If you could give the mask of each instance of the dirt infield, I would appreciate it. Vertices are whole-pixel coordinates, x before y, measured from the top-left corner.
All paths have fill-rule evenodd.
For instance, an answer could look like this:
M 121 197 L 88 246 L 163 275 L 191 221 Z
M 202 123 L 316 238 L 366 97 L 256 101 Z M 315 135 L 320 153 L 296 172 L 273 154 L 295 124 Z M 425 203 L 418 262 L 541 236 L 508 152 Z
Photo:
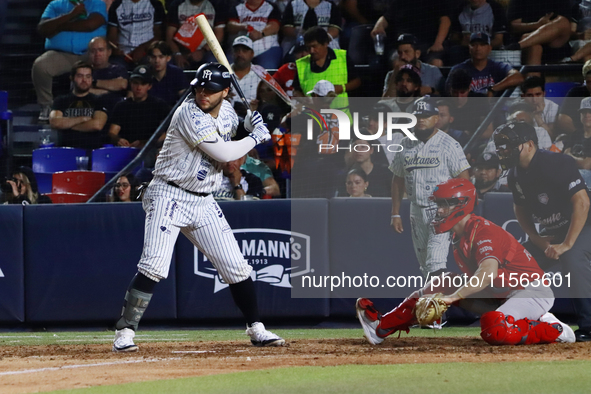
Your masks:
M 292 340 L 287 346 L 278 348 L 255 348 L 243 341 L 164 343 L 140 343 L 140 352 L 128 354 L 113 354 L 109 345 L 94 345 L 8 346 L 0 347 L 0 393 L 26 393 L 164 379 L 293 366 L 332 366 L 348 364 L 388 364 L 411 363 L 526 361 L 558 360 L 591 360 L 591 343 L 560 344 L 505 347 L 493 347 L 475 337 L 431 338 L 402 337 L 390 339 L 380 346 L 371 346 L 363 339 Z

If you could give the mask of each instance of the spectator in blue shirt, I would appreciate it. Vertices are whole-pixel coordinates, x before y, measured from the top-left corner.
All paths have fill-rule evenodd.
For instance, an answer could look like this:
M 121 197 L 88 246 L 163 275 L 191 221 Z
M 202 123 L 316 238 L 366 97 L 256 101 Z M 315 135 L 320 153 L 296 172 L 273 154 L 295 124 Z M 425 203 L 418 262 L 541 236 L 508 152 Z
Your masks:
M 100 0 L 86 0 L 76 5 L 69 0 L 53 0 L 47 6 L 41 17 L 41 21 L 38 25 L 38 31 L 45 40 L 45 52 L 35 60 L 32 69 L 32 81 L 34 85 L 41 110 L 39 117 L 39 122 L 48 122 L 53 99 L 52 90 L 52 78 L 69 72 L 75 63 L 82 60 L 87 51 L 88 44 L 93 37 L 106 35 L 106 28 L 107 12 L 105 3 Z
M 469 59 L 453 67 L 450 73 L 458 69 L 464 69 L 471 76 L 471 80 L 470 90 L 476 93 L 485 94 L 492 96 L 498 92 L 502 92 L 507 88 L 520 85 L 524 80 L 524 76 L 509 64 L 488 59 L 488 56 L 492 50 L 490 36 L 485 33 L 479 32 L 471 34 L 469 47 L 470 55 Z
M 163 41 L 155 41 L 149 46 L 148 53 L 153 74 L 152 88 L 149 95 L 162 99 L 172 108 L 189 85 L 187 78 L 185 77 L 182 69 L 169 63 L 172 57 L 172 51 L 169 45 Z

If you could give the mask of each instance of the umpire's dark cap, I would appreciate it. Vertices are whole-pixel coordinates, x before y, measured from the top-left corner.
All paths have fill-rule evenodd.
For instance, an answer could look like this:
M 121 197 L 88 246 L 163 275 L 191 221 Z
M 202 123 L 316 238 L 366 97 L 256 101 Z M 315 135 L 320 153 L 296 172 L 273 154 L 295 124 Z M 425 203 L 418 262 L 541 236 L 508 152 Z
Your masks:
M 142 81 L 144 83 L 150 83 L 152 82 L 152 78 L 153 76 L 151 70 L 148 66 L 144 65 L 140 65 L 140 66 L 135 67 L 130 76 L 130 80 L 134 79 L 138 79 Z
M 231 77 L 227 68 L 221 64 L 211 62 L 213 63 L 206 63 L 200 66 L 196 73 L 195 78 L 191 81 L 190 85 L 196 87 L 200 87 L 217 92 L 225 89 L 229 87 L 231 83 Z
M 412 114 L 416 116 L 424 117 L 428 117 L 439 114 L 439 111 L 435 104 L 428 95 L 423 97 L 416 100 L 413 104 L 413 110 Z
M 470 43 L 477 42 L 481 42 L 487 45 L 491 44 L 490 36 L 486 33 L 480 32 L 475 32 L 477 33 L 472 33 L 470 37 Z
M 534 126 L 524 122 L 511 122 L 500 126 L 494 131 L 494 140 L 496 145 L 498 141 L 504 139 L 508 144 L 517 145 L 531 141 L 538 145 L 538 138 Z

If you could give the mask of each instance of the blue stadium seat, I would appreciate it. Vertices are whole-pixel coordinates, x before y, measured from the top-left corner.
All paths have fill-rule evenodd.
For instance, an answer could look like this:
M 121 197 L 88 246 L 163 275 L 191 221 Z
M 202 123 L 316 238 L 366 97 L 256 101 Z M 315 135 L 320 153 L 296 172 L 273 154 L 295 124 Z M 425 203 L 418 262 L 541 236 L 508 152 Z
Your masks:
M 92 171 L 104 172 L 106 177 L 105 181 L 109 181 L 112 177 L 122 169 L 138 155 L 140 149 L 128 147 L 103 147 L 105 148 L 95 149 L 92 153 Z
M 33 171 L 36 176 L 38 187 L 40 193 L 50 193 L 52 190 L 52 176 L 54 172 L 76 170 L 77 168 L 76 157 L 82 156 L 86 156 L 86 150 L 77 148 L 57 147 L 50 147 L 37 149 L 33 151 L 32 158 Z
M 545 86 L 546 97 L 551 100 L 560 105 L 568 92 L 572 88 L 581 84 L 574 82 L 547 82 Z

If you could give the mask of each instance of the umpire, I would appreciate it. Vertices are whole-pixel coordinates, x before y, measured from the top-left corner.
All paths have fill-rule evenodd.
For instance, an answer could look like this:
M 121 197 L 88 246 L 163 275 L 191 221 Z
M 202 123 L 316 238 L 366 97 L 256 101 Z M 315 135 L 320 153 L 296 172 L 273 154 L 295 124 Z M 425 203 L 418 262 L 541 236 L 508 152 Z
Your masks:
M 586 185 L 580 174 L 573 158 L 562 154 L 539 149 L 536 131 L 531 125 L 521 122 L 513 122 L 500 126 L 495 132 L 493 137 L 503 170 L 508 170 L 508 183 L 513 195 L 515 215 L 520 225 L 530 238 L 524 245 L 535 258 L 542 268 L 547 269 L 558 260 L 563 264 L 562 274 L 571 273 L 570 291 L 578 322 L 579 329 L 575 333 L 577 342 L 591 341 L 591 222 L 588 216 L 590 201 Z M 534 222 L 540 223 L 540 232 L 536 228 Z

